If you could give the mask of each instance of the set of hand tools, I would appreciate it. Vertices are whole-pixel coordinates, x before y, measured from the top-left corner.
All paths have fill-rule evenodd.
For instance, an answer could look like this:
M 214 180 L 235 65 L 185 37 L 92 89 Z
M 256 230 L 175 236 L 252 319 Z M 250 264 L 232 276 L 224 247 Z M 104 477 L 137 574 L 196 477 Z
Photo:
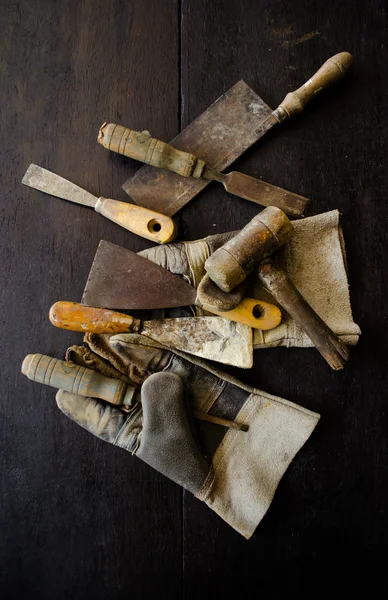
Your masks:
M 23 178 L 24 184 L 53 196 L 90 207 L 127 230 L 159 244 L 167 244 L 175 239 L 178 233 L 173 216 L 213 180 L 222 183 L 226 191 L 266 208 L 255 217 L 234 237 L 206 259 L 204 277 L 198 289 L 164 268 L 126 249 L 102 240 L 97 250 L 81 302 L 57 302 L 50 310 L 50 321 L 55 326 L 76 331 L 99 333 L 138 333 L 158 341 L 168 347 L 245 368 L 252 367 L 252 328 L 266 330 L 279 326 L 283 309 L 298 323 L 333 369 L 342 369 L 349 355 L 347 347 L 317 314 L 294 285 L 286 273 L 270 256 L 292 237 L 293 227 L 288 217 L 303 217 L 309 204 L 307 198 L 238 172 L 223 172 L 243 153 L 273 127 L 301 112 L 318 93 L 344 76 L 353 61 L 349 53 L 343 52 L 332 57 L 298 90 L 289 93 L 274 111 L 243 80 L 237 83 L 168 144 L 153 138 L 148 131 L 137 132 L 119 125 L 103 123 L 98 133 L 98 142 L 107 149 L 146 164 L 122 186 L 136 204 L 96 196 L 42 167 L 31 164 Z M 191 306 L 203 308 L 206 316 L 143 320 L 122 311 L 131 311 Z M 255 276 L 274 299 L 276 304 L 245 297 L 246 284 Z M 60 380 L 51 377 L 50 384 L 60 386 Z M 225 318 L 231 321 L 225 330 Z

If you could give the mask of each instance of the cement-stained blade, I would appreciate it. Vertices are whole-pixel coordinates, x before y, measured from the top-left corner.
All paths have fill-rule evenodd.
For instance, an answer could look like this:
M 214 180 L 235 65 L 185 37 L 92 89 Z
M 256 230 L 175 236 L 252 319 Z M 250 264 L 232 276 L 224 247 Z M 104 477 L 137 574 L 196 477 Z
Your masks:
M 80 187 L 48 170 L 32 163 L 27 170 L 22 180 L 23 184 L 53 196 L 90 207 L 94 208 L 98 198 L 88 192 Z
M 196 295 L 196 290 L 178 276 L 142 257 L 126 249 L 106 241 L 102 240 L 99 245 L 90 271 L 89 276 L 81 302 L 86 305 L 114 309 L 141 310 L 187 306 L 195 303 Z
M 221 317 L 190 317 L 184 318 L 162 319 L 143 322 L 141 334 L 158 341 L 168 347 L 173 348 L 208 359 L 243 368 L 251 368 L 253 363 L 253 337 L 251 328 L 241 323 L 237 323 Z

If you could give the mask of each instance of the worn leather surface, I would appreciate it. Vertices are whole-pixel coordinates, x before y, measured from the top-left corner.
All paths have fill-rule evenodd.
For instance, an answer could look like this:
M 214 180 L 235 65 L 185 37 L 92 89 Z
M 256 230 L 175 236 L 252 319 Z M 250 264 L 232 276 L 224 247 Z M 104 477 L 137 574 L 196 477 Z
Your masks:
M 109 342 L 115 357 L 120 355 L 123 364 L 127 363 L 127 369 L 134 359 L 138 367 L 153 365 L 167 376 L 175 374 L 183 381 L 187 405 L 197 410 L 229 417 L 249 426 L 247 431 L 223 428 L 224 434 L 217 425 L 200 431 L 201 451 L 211 462 L 211 466 L 195 496 L 204 502 L 230 525 L 246 538 L 250 538 L 270 506 L 279 482 L 294 457 L 310 436 L 319 420 L 319 415 L 286 400 L 247 386 L 197 357 L 180 352 L 163 354 L 161 345 L 136 334 L 121 334 L 110 337 Z M 198 485 L 200 473 L 192 456 L 188 462 L 184 451 L 179 452 L 188 464 L 188 472 L 181 470 L 183 466 L 175 462 L 175 458 L 168 459 L 170 448 L 168 444 L 167 456 L 162 456 L 156 452 L 151 452 L 151 464 L 163 472 L 167 465 L 170 478 L 188 477 L 190 482 Z M 168 421 L 168 416 L 160 414 L 158 418 L 161 432 Z M 155 399 L 162 397 L 163 391 L 155 389 Z M 151 379 L 152 375 L 143 385 L 143 393 Z M 165 434 L 160 434 L 159 440 L 169 439 Z M 142 349 L 138 356 L 136 350 L 139 345 Z M 158 464 L 154 465 L 155 456 L 158 456 Z M 198 478 L 192 480 L 197 472 Z
M 209 466 L 202 455 L 192 432 L 187 413 L 184 397 L 184 388 L 182 380 L 177 374 L 173 373 L 162 372 L 151 375 L 142 386 L 143 427 L 140 437 L 140 445 L 135 454 L 149 465 L 175 482 L 195 494 L 199 491 L 209 471 Z

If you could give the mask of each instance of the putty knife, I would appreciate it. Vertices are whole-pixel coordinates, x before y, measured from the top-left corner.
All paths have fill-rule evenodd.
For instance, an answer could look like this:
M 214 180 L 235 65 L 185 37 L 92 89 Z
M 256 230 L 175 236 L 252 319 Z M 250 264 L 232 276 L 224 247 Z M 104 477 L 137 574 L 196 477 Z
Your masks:
M 60 176 L 35 164 L 31 164 L 27 170 L 22 180 L 23 184 L 51 195 L 76 203 L 91 207 L 101 214 L 117 224 L 138 235 L 157 243 L 168 243 L 174 240 L 177 234 L 175 223 L 171 218 L 151 210 L 131 204 L 101 197 L 99 198 Z
M 174 348 L 204 358 L 243 368 L 251 368 L 253 363 L 253 352 L 252 329 L 240 323 L 236 323 L 219 317 L 188 317 L 142 321 L 129 315 L 100 308 L 87 307 L 75 302 L 69 302 L 59 301 L 52 306 L 49 313 L 50 322 L 57 327 L 74 331 L 109 334 L 126 333 L 137 333 L 153 339 L 170 348 Z
M 205 162 L 208 168 L 219 172 L 224 170 L 273 127 L 296 114 L 302 112 L 306 104 L 325 88 L 342 78 L 351 65 L 352 57 L 348 52 L 342 52 L 329 59 L 301 88 L 288 94 L 276 110 L 272 110 L 243 80 L 239 81 L 170 142 L 174 148 L 191 153 Z M 182 177 L 165 169 L 155 169 L 150 166 L 144 166 L 131 178 L 126 181 L 122 187 L 137 204 L 170 216 L 174 215 L 205 187 L 209 184 L 209 180 Z M 263 183 L 262 191 L 268 194 L 265 189 Z
M 102 240 L 99 245 L 92 265 L 82 299 L 82 303 L 87 306 L 126 310 L 141 310 L 199 305 L 210 312 L 257 329 L 267 330 L 275 327 L 281 322 L 281 312 L 276 306 L 262 301 L 246 298 L 233 310 L 226 312 L 219 312 L 210 307 L 199 304 L 197 297 L 197 290 L 178 276 L 145 258 L 112 243 Z

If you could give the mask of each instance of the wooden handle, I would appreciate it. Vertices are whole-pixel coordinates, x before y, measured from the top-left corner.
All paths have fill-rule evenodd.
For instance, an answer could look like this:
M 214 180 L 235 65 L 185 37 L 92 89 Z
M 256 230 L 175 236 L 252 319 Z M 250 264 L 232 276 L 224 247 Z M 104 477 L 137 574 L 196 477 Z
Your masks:
M 141 326 L 141 321 L 125 314 L 106 309 L 88 307 L 75 302 L 60 301 L 54 304 L 51 308 L 49 314 L 50 322 L 57 327 L 74 331 L 97 333 L 108 333 L 112 334 L 119 333 L 136 333 L 140 332 Z
M 174 221 L 169 217 L 157 212 L 138 206 L 127 203 L 105 198 L 99 198 L 96 203 L 95 210 L 115 223 L 136 234 L 157 243 L 163 244 L 172 242 L 177 237 L 177 229 Z
M 352 55 L 347 52 L 342 52 L 328 59 L 321 67 L 305 84 L 295 91 L 288 94 L 273 114 L 281 121 L 302 112 L 307 104 L 320 92 L 342 78 L 350 67 L 352 62 Z
M 319 316 L 303 297 L 299 291 L 291 281 L 284 270 L 274 265 L 270 259 L 269 259 L 260 264 L 258 272 L 259 278 L 267 290 L 273 295 L 275 299 L 288 313 L 298 324 L 301 328 L 309 337 L 317 349 L 334 370 L 338 370 L 342 368 L 349 357 L 349 352 L 347 347 Z
M 177 173 L 182 176 L 187 177 L 191 176 L 196 177 L 200 177 L 205 167 L 204 161 L 200 160 L 194 155 L 174 148 L 168 144 L 151 137 L 148 132 L 137 132 L 116 124 L 110 124 L 104 123 L 100 128 L 97 140 L 101 144 L 106 148 L 110 150 L 158 168 L 167 169 Z
M 235 236 L 214 252 L 205 262 L 205 270 L 217 286 L 223 291 L 229 293 L 246 279 L 263 259 L 271 254 L 288 241 L 293 232 L 292 224 L 284 212 L 276 207 L 267 207 L 257 215 Z
M 133 398 L 137 389 L 122 380 L 106 377 L 93 370 L 82 367 L 74 363 L 60 360 L 52 357 L 40 354 L 28 354 L 23 361 L 21 371 L 31 380 L 79 395 L 89 397 L 99 398 L 128 410 L 133 406 Z M 198 419 L 243 431 L 248 431 L 248 425 L 196 411 L 193 415 Z
M 274 328 L 280 324 L 282 316 L 281 312 L 277 306 L 266 302 L 248 298 L 244 298 L 240 304 L 234 309 L 227 312 L 218 311 L 213 308 L 203 304 L 203 308 L 207 311 L 231 320 L 245 324 L 255 329 L 264 330 L 269 330 Z
M 45 355 L 37 354 L 29 354 L 24 360 L 22 366 L 22 373 L 30 379 L 53 387 L 84 396 L 88 396 L 102 399 L 114 404 L 121 405 L 130 405 L 136 388 L 129 385 L 124 380 L 108 378 L 90 369 L 85 368 L 74 363 L 60 360 Z

